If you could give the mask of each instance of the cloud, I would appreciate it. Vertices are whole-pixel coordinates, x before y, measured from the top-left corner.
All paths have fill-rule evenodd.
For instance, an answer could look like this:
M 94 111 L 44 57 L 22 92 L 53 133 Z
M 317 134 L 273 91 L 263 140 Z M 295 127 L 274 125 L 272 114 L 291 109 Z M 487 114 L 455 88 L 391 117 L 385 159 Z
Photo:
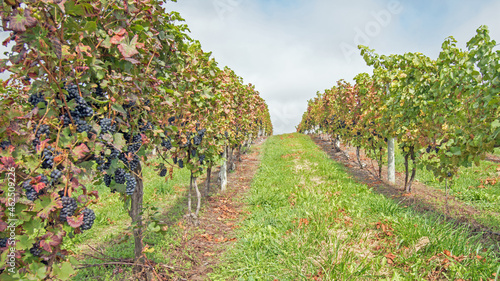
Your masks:
M 367 45 L 382 54 L 421 52 L 433 58 L 437 58 L 442 43 L 446 37 L 453 35 L 463 48 L 481 24 L 490 25 L 492 38 L 500 38 L 496 13 L 500 8 L 500 3 L 493 1 L 459 1 L 445 0 L 436 2 L 431 0 L 415 1 L 382 1 L 362 0 L 356 1 L 296 0 L 292 1 L 204 0 L 184 0 L 170 6 L 174 10 L 179 11 L 185 18 L 192 31 L 192 36 L 200 41 L 205 51 L 211 51 L 219 63 L 230 67 L 247 82 L 254 84 L 269 105 L 276 133 L 293 132 L 307 106 L 307 100 L 315 96 L 317 92 L 333 86 L 338 79 L 350 81 L 358 73 L 371 71 L 359 55 L 357 44 Z

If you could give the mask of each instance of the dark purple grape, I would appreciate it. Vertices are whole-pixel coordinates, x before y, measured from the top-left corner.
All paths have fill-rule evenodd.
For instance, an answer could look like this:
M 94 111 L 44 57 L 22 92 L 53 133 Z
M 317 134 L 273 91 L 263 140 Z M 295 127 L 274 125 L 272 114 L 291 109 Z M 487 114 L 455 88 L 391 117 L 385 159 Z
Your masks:
M 85 208 L 82 212 L 84 216 L 83 217 L 83 223 L 80 227 L 81 230 L 87 230 L 91 229 L 92 226 L 96 217 L 94 211 L 91 209 Z

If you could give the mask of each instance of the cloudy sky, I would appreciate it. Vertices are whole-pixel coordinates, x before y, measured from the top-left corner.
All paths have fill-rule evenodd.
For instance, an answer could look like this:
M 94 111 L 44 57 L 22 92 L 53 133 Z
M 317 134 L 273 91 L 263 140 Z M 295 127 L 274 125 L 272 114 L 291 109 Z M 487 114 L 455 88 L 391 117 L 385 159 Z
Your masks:
M 365 64 L 356 48 L 358 44 L 366 45 L 383 55 L 410 52 L 420 52 L 433 58 L 437 58 L 443 40 L 451 35 L 458 40 L 459 46 L 465 48 L 465 43 L 473 36 L 480 25 L 488 25 L 492 38 L 500 42 L 500 0 L 421 0 L 417 1 L 377 0 L 355 0 L 351 1 L 329 0 L 178 0 L 177 4 L 168 1 L 167 9 L 180 12 L 191 30 L 191 37 L 200 41 L 204 50 L 212 53 L 221 67 L 229 66 L 248 83 L 254 84 L 270 108 L 275 134 L 293 132 L 307 106 L 307 100 L 315 96 L 317 92 L 331 87 L 340 79 L 351 81 L 356 74 L 363 72 L 371 73 L 371 69 Z

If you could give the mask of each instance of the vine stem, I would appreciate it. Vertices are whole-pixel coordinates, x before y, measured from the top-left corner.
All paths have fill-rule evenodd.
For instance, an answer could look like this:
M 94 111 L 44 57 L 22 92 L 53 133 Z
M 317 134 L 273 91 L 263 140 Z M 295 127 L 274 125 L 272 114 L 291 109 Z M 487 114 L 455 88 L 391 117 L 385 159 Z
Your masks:
M 446 177 L 445 182 L 445 188 L 446 198 L 445 196 L 446 200 L 446 212 L 449 216 L 448 200 L 448 180 Z

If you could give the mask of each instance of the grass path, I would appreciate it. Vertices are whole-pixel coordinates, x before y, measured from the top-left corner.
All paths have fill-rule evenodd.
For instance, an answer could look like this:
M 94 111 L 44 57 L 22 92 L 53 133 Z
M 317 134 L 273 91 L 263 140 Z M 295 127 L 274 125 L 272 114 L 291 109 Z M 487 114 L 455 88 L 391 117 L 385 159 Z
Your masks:
M 65 247 L 73 252 L 82 264 L 99 265 L 79 270 L 72 280 L 121 280 L 146 280 L 146 276 L 152 280 L 195 280 L 206 280 L 207 276 L 220 261 L 220 255 L 234 242 L 234 231 L 240 218 L 245 215 L 242 210 L 244 197 L 260 161 L 260 150 L 262 139 L 258 139 L 249 153 L 242 155 L 242 162 L 236 162 L 236 170 L 228 174 L 228 190 L 222 194 L 218 193 L 217 177 L 218 169 L 214 169 L 212 176 L 211 196 L 203 198 L 200 216 L 200 227 L 195 227 L 183 218 L 187 211 L 187 189 L 189 182 L 189 171 L 185 169 L 176 170 L 172 180 L 159 177 L 151 167 L 144 167 L 145 191 L 145 218 L 155 217 L 165 224 L 166 232 L 162 234 L 146 229 L 144 240 L 148 262 L 155 267 L 156 275 L 149 268 L 138 277 L 131 272 L 131 266 L 122 262 L 131 263 L 133 256 L 133 240 L 130 227 L 130 219 L 117 194 L 110 193 L 106 186 L 97 186 L 101 199 L 99 203 L 92 207 L 98 216 L 92 229 L 65 241 Z M 204 188 L 203 177 L 199 181 L 199 187 Z M 103 266 L 102 265 L 110 262 L 116 262 L 119 264 Z
M 270 137 L 264 145 L 262 162 L 256 175 L 247 201 L 249 214 L 237 231 L 237 240 L 232 248 L 222 257 L 223 261 L 215 272 L 208 276 L 213 280 L 374 280 L 441 280 L 445 279 L 496 280 L 500 274 L 500 263 L 499 254 L 493 250 L 496 246 L 480 244 L 480 237 L 474 236 L 464 228 L 455 226 L 434 215 L 425 216 L 375 193 L 367 186 L 351 179 L 342 166 L 334 162 L 307 136 L 295 134 Z

